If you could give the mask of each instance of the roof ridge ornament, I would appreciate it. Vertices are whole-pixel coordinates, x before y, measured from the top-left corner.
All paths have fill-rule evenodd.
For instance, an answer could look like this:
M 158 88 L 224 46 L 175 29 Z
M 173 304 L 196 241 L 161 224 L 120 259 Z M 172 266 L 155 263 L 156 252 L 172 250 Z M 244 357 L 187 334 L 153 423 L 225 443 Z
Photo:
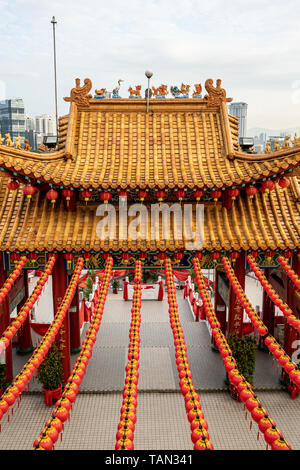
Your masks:
M 227 98 L 226 95 L 226 90 L 222 88 L 221 87 L 221 79 L 217 79 L 216 82 L 216 86 L 213 86 L 213 79 L 210 78 L 206 80 L 205 84 L 205 88 L 208 93 L 209 94 L 204 96 L 204 99 L 207 100 L 207 104 L 212 106 L 219 105 L 223 102 L 231 102 L 233 98 Z
M 89 92 L 90 91 L 92 87 L 92 83 L 90 79 L 85 77 L 84 81 L 84 85 L 80 88 L 80 79 L 76 77 L 75 84 L 76 82 L 76 87 L 71 89 L 70 96 L 71 97 L 64 97 L 64 100 L 68 102 L 73 102 L 79 106 L 89 106 L 89 99 L 93 97 L 92 96 Z

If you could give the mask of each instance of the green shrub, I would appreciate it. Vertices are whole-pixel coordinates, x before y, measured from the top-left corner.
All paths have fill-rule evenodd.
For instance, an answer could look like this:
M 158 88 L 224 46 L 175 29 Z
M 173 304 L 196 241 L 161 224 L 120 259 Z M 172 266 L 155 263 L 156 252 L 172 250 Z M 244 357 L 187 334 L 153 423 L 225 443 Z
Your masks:
M 63 371 L 61 361 L 61 355 L 55 343 L 54 342 L 45 358 L 41 364 L 38 373 L 38 379 L 41 383 L 45 389 L 52 390 L 57 388 L 61 385 L 63 377 Z
M 0 388 L 3 388 L 4 384 L 5 386 L 6 378 L 6 368 L 5 364 L 0 364 Z
M 253 385 L 253 378 L 255 367 L 255 356 L 257 344 L 255 338 L 251 336 L 247 335 L 240 338 L 235 334 L 230 333 L 228 336 L 227 340 L 237 364 L 239 371 L 245 378 L 249 383 Z

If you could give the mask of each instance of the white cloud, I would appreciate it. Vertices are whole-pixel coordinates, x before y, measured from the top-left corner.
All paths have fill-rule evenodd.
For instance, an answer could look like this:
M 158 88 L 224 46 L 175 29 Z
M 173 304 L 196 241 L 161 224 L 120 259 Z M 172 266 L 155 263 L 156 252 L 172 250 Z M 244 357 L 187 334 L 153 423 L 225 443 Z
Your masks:
M 75 77 L 91 77 L 95 88 L 104 87 L 112 89 L 120 77 L 126 80 L 122 87 L 122 96 L 127 96 L 128 85 L 145 84 L 144 70 L 151 67 L 154 71 L 153 84 L 165 83 L 172 84 L 204 82 L 207 77 L 223 78 L 223 85 L 234 99 L 247 101 L 249 105 L 249 127 L 255 127 L 258 119 L 268 127 L 287 127 L 299 124 L 300 113 L 298 107 L 292 103 L 292 83 L 300 79 L 298 63 L 300 36 L 299 25 L 300 3 L 296 0 L 287 0 L 283 5 L 281 1 L 272 0 L 211 0 L 207 2 L 196 0 L 110 0 L 89 0 L 85 2 L 81 0 L 16 0 L 6 1 L 0 0 L 1 23 L 7 26 L 0 31 L 1 49 L 0 53 L 1 67 L 0 80 L 6 81 L 6 91 L 12 96 L 24 96 L 28 111 L 36 114 L 54 111 L 53 98 L 53 67 L 51 19 L 54 14 L 57 18 L 57 54 L 60 103 L 59 110 L 62 114 L 68 111 L 62 99 L 74 85 Z

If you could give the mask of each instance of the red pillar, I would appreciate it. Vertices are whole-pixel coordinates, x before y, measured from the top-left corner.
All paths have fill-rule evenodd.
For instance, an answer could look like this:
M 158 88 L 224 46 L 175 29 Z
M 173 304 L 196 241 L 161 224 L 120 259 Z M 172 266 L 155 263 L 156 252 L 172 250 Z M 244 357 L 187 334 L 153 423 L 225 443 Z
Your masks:
M 221 330 L 225 335 L 226 331 L 226 305 L 218 290 L 219 288 L 219 278 L 220 274 L 217 268 L 215 271 L 214 298 L 214 309 L 217 317 L 221 325 Z
M 79 296 L 79 288 L 77 287 L 76 291 L 69 310 L 70 314 L 70 342 L 71 354 L 75 354 L 79 352 L 81 347 L 80 328 L 80 319 Z
M 243 308 L 241 303 L 238 298 L 234 292 L 233 288 L 230 285 L 229 292 L 229 311 L 228 320 L 227 333 L 236 333 L 240 337 L 242 337 L 243 323 Z M 234 271 L 237 278 L 243 290 L 245 290 L 245 252 L 241 252 L 235 263 L 234 267 Z
M 33 351 L 30 322 L 30 313 L 29 313 L 19 332 L 18 337 L 18 345 L 17 352 L 20 354 L 26 354 Z M 17 309 L 18 314 L 29 296 L 28 277 L 28 271 L 23 269 L 24 283 L 25 291 L 25 295 L 22 301 L 18 304 Z
M 65 266 L 64 256 L 60 253 L 58 256 L 53 268 L 52 275 L 53 301 L 54 315 L 56 315 L 59 306 L 65 294 L 66 290 L 68 286 L 68 275 Z M 56 337 L 56 341 L 57 345 L 62 357 L 63 375 L 63 382 L 66 382 L 70 374 L 70 336 L 69 315 L 67 314 Z
M 275 308 L 274 304 L 264 289 L 263 292 L 263 308 L 262 312 L 263 316 L 262 318 L 264 323 L 267 327 L 271 335 L 274 335 L 274 328 L 275 312 Z M 264 273 L 267 280 L 270 281 L 270 269 L 265 269 Z
M 10 318 L 9 301 L 7 295 L 0 306 L 0 336 L 10 324 Z M 12 349 L 12 341 L 6 349 L 5 353 L 6 373 L 6 382 L 8 383 L 12 382 L 13 378 L 13 372 Z M 4 283 L 8 276 L 7 270 L 5 272 L 4 266 L 3 253 L 0 253 L 0 287 L 2 287 Z
M 293 328 L 285 321 L 284 344 L 284 349 L 286 353 L 290 356 L 298 349 L 299 349 L 300 343 L 297 343 L 297 340 L 299 340 L 299 335 L 295 329 Z M 287 302 L 290 308 L 292 309 L 295 316 L 299 318 L 299 301 L 297 302 L 295 285 L 292 280 L 288 279 L 288 283 Z M 292 261 L 292 267 L 298 276 L 300 276 L 300 260 L 298 255 L 294 253 Z

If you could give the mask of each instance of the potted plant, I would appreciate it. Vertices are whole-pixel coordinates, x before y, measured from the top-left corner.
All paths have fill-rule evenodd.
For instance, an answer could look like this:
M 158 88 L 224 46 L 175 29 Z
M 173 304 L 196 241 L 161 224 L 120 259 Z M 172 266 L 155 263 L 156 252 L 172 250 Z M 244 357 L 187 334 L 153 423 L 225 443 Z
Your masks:
M 255 367 L 255 361 L 256 349 L 257 345 L 256 340 L 253 336 L 247 335 L 240 337 L 232 333 L 228 335 L 227 341 L 232 351 L 233 357 L 235 358 L 237 365 L 239 371 L 252 386 L 253 384 L 253 379 Z M 231 384 L 229 384 L 229 388 L 231 393 L 234 398 L 238 399 L 237 388 Z
M 40 366 L 38 372 L 38 379 L 41 383 L 46 405 L 51 406 L 53 402 L 58 400 L 61 396 L 62 388 L 63 371 L 61 361 L 61 355 L 55 343 L 53 343 L 51 347 L 43 361 Z
M 3 392 L 3 388 L 5 384 L 6 380 L 6 368 L 5 364 L 0 364 L 0 396 L 1 396 Z
M 116 294 L 118 294 L 118 289 L 120 285 L 118 280 L 116 279 L 114 279 L 112 285 L 113 289 L 113 293 Z

